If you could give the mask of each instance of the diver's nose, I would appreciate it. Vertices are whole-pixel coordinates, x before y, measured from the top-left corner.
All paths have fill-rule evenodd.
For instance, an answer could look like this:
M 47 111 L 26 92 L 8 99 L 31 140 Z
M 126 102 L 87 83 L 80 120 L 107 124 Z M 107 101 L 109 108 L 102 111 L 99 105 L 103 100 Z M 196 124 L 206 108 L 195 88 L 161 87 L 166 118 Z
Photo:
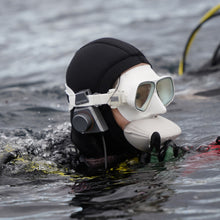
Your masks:
M 148 110 L 147 110 L 150 114 L 151 115 L 157 115 L 166 113 L 167 111 L 166 107 L 164 105 L 160 99 L 156 92 L 154 92 L 154 93 L 148 107 Z

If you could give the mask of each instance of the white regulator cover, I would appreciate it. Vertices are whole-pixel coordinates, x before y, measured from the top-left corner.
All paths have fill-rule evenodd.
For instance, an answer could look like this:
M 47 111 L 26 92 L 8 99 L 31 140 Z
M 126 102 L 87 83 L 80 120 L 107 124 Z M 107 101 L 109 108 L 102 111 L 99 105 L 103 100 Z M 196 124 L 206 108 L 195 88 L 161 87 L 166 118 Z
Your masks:
M 161 137 L 161 141 L 162 145 L 165 141 L 169 140 L 173 140 L 181 134 L 181 130 L 179 126 L 173 122 L 161 116 L 157 116 L 152 118 L 147 118 L 139 120 L 132 121 L 126 126 L 124 130 L 124 134 L 129 143 L 139 150 L 142 151 L 146 151 L 149 146 L 152 134 L 155 132 L 159 133 Z

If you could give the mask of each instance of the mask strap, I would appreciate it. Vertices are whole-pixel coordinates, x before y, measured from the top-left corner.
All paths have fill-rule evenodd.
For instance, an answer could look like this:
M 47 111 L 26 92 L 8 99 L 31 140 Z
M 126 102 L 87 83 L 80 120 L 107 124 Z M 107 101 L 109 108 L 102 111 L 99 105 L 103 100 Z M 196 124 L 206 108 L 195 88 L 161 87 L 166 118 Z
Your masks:
M 111 89 L 106 93 L 102 94 L 96 93 L 98 94 L 88 94 L 84 93 L 84 96 L 86 99 L 85 103 L 81 104 L 76 104 L 76 97 L 78 93 L 76 94 L 72 91 L 73 90 L 66 85 L 65 83 L 66 89 L 65 91 L 68 96 L 69 100 L 69 110 L 71 110 L 75 107 L 81 107 L 94 106 L 98 106 L 102 105 L 107 104 L 112 108 L 116 108 L 123 103 L 127 102 L 126 101 L 123 92 L 119 92 L 115 89 Z M 82 92 L 81 93 L 82 95 Z

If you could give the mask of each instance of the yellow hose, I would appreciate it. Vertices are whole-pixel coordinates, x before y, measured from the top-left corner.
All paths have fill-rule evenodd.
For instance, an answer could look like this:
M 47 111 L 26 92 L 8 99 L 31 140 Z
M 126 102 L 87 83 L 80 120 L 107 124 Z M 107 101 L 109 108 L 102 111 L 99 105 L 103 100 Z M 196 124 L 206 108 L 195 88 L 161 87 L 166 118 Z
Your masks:
M 189 40 L 187 45 L 186 46 L 186 51 L 185 56 L 183 56 L 179 63 L 179 65 L 178 72 L 180 76 L 183 74 L 184 70 L 184 66 L 183 64 L 184 60 L 188 54 L 193 41 L 194 41 L 195 37 L 198 32 L 200 28 L 198 28 L 193 34 Z M 218 4 L 218 5 L 209 10 L 200 20 L 199 24 L 202 24 L 203 23 L 219 10 L 220 10 L 220 4 Z
M 217 5 L 210 10 L 201 18 L 200 23 L 202 23 L 210 17 L 219 10 L 220 10 L 220 4 Z

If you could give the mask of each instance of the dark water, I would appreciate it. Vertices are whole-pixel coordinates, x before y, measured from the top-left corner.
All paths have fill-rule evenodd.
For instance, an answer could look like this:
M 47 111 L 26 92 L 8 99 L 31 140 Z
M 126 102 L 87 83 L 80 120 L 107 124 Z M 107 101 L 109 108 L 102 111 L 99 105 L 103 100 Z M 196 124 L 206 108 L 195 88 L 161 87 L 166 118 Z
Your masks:
M 109 36 L 119 38 L 133 44 L 143 51 L 159 72 L 164 73 L 170 72 L 174 75 L 177 94 L 174 103 L 169 106 L 166 116 L 181 126 L 183 133 L 177 140 L 178 144 L 198 146 L 210 143 L 220 134 L 220 116 L 219 71 L 210 74 L 184 75 L 180 78 L 176 74 L 179 60 L 188 36 L 204 13 L 219 2 L 215 0 L 186 1 L 174 0 L 103 1 L 99 0 L 90 1 L 68 0 L 59 1 L 53 0 L 2 0 L 0 10 L 0 24 L 1 28 L 0 45 L 0 172 L 0 219 L 67 219 L 71 217 L 77 219 L 220 219 L 220 176 L 219 172 L 220 162 L 218 154 L 208 155 L 192 152 L 179 159 L 163 163 L 153 163 L 141 168 L 132 168 L 128 171 L 122 169 L 91 179 L 76 176 L 73 170 L 69 169 L 68 164 L 71 160 L 72 146 L 69 140 L 70 127 L 64 88 L 66 68 L 76 50 L 86 43 L 97 38 Z M 207 23 L 198 35 L 188 58 L 188 69 L 196 69 L 210 59 L 214 50 L 219 42 L 219 17 Z

